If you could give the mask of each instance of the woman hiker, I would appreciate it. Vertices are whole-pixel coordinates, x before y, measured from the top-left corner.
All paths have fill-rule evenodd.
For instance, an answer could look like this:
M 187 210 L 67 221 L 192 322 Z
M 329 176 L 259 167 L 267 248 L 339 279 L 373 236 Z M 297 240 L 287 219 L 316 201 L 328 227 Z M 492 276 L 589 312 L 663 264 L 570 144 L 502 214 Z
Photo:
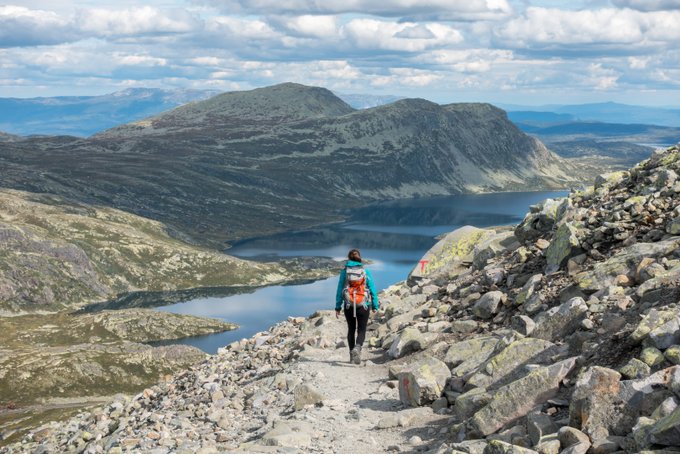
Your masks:
M 336 318 L 338 318 L 344 305 L 344 313 L 348 327 L 347 339 L 350 352 L 350 363 L 361 364 L 361 351 L 365 337 L 367 325 L 371 310 L 375 313 L 379 308 L 379 302 L 373 278 L 369 270 L 363 267 L 360 251 L 356 249 L 351 249 L 348 254 L 348 260 L 340 275 L 336 295 Z

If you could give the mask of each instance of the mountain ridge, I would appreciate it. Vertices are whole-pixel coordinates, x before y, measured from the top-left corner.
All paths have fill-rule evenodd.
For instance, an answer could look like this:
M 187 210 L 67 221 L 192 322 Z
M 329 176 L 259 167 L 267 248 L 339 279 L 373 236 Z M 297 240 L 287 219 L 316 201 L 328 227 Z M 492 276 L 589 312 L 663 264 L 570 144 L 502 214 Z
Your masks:
M 223 242 L 340 220 L 337 211 L 379 200 L 469 192 L 506 191 L 564 187 L 577 182 L 575 168 L 548 151 L 539 141 L 526 135 L 508 121 L 506 112 L 486 104 L 452 105 L 443 106 L 424 100 L 400 100 L 393 104 L 356 111 L 326 89 L 295 84 L 284 84 L 263 89 L 227 94 L 179 108 L 137 123 L 114 128 L 88 139 L 44 138 L 5 143 L 0 148 L 0 157 L 7 161 L 9 172 L 0 175 L 0 186 L 39 192 L 56 193 L 88 203 L 107 205 L 161 221 L 199 242 L 217 247 Z M 275 98 L 284 115 L 274 110 L 266 120 L 259 120 L 268 99 Z M 244 101 L 256 96 L 253 105 Z

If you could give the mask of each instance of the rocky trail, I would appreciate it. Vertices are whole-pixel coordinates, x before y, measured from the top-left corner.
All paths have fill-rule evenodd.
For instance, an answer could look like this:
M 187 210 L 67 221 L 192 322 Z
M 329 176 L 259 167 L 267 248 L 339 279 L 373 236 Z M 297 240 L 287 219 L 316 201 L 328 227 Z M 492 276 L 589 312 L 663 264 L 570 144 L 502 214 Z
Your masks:
M 51 422 L 33 430 L 20 441 L 0 449 L 0 453 L 164 453 L 271 452 L 281 453 L 418 452 L 437 454 L 587 454 L 630 453 L 663 454 L 680 452 L 680 148 L 674 146 L 627 171 L 600 176 L 593 187 L 533 206 L 516 229 L 464 227 L 445 236 L 426 255 L 408 279 L 381 292 L 381 310 L 371 321 L 362 365 L 349 365 L 344 321 L 336 319 L 332 311 L 322 311 L 305 318 L 290 318 L 251 338 L 232 343 L 207 360 L 133 396 L 119 395 L 105 405 L 62 422 Z

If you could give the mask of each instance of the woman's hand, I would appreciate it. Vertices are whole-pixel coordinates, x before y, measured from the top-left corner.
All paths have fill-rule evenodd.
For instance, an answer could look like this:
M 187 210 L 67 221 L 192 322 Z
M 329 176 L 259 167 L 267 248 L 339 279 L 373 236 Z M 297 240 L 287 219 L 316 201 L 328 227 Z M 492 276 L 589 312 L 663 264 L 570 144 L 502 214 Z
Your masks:
M 339 319 L 340 314 L 340 310 L 337 310 L 335 311 L 336 319 Z

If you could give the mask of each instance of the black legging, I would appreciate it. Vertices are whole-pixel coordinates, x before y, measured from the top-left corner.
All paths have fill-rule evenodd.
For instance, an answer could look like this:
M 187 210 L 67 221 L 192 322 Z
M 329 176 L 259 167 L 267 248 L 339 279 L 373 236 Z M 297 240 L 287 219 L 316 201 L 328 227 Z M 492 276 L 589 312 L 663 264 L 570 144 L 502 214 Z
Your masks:
M 345 317 L 348 325 L 348 333 L 347 337 L 349 349 L 353 350 L 356 344 L 361 347 L 364 343 L 368 320 L 369 320 L 370 310 L 366 309 L 359 305 L 356 309 L 356 319 L 354 316 L 354 312 L 352 307 L 344 310 Z M 355 338 L 355 331 L 356 333 L 356 341 Z M 357 330 L 357 324 L 358 326 L 358 333 Z

